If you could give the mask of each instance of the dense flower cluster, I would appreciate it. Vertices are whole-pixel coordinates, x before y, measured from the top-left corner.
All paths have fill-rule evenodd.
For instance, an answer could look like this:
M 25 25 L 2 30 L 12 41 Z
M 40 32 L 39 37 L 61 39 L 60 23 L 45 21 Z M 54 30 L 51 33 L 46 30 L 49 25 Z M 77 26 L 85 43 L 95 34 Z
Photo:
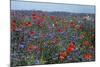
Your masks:
M 12 11 L 11 14 L 11 65 L 14 66 L 27 65 L 44 64 L 64 63 L 71 62 L 75 62 L 90 61 L 94 61 L 95 59 L 95 21 L 94 14 L 73 14 L 75 13 L 68 15 L 64 16 L 60 16 L 58 12 L 58 15 L 53 15 L 48 12 L 47 13 L 40 11 L 42 12 L 34 11 L 29 13 L 31 14 L 29 14 L 24 11 L 25 12 L 17 11 Z

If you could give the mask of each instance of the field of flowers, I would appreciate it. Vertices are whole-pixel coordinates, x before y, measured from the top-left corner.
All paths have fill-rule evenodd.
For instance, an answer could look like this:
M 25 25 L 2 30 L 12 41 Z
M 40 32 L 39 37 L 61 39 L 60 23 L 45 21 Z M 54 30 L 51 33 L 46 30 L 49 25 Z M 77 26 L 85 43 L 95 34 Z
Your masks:
M 11 66 L 15 67 L 16 66 L 34 65 L 45 64 L 53 64 L 64 63 L 77 62 L 81 62 L 94 61 L 95 59 L 95 16 L 94 14 L 76 13 L 57 12 L 52 12 L 34 11 L 11 11 Z

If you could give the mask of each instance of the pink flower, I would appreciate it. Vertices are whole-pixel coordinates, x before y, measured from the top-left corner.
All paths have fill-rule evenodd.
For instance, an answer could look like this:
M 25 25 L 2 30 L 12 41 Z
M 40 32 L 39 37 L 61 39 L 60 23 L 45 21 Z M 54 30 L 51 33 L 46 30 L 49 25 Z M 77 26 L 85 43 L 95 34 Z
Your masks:
M 84 35 L 80 35 L 80 37 L 78 38 L 83 39 L 84 37 Z

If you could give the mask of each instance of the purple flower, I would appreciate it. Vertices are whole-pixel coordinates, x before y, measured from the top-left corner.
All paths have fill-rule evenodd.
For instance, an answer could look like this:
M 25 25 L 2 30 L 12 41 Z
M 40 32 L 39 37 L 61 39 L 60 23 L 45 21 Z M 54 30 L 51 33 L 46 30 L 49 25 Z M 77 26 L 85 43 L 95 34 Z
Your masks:
M 25 48 L 27 46 L 23 43 L 21 44 L 19 44 L 20 49 L 21 48 Z
M 53 33 L 49 33 L 47 37 L 47 38 L 52 39 L 54 38 L 55 34 Z
M 68 61 L 69 60 L 70 60 L 74 59 L 70 56 L 67 56 Z
M 35 64 L 40 64 L 40 62 L 37 58 L 35 61 Z

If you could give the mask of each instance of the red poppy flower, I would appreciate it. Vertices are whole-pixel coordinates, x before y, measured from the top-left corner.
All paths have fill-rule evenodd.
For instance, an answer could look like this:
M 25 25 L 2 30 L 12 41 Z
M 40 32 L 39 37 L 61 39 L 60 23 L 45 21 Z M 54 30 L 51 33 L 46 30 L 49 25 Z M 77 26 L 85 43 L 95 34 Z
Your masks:
M 56 30 L 59 32 L 63 32 L 64 31 L 60 28 Z
M 34 22 L 38 25 L 40 25 L 44 20 L 45 19 L 41 17 L 37 17 L 39 18 Z
M 14 31 L 15 31 L 17 27 L 16 20 L 13 20 L 11 24 L 11 30 Z
M 38 14 L 33 13 L 32 15 L 32 19 L 33 21 L 38 19 L 41 18 Z
M 59 59 L 62 61 L 66 58 L 62 56 L 59 56 Z
M 32 13 L 32 16 L 36 16 L 36 14 L 34 13 Z
M 28 27 L 31 27 L 32 25 L 32 23 L 30 22 L 26 22 L 24 25 Z
M 90 45 L 89 41 L 85 41 L 84 40 L 83 45 L 86 46 Z
M 84 58 L 88 60 L 88 59 L 92 59 L 93 57 L 93 55 L 89 53 L 88 54 L 84 54 L 83 57 Z
M 49 17 L 53 20 L 55 20 L 55 16 L 51 16 Z
M 29 33 L 29 34 L 34 36 L 36 33 L 37 32 L 32 31 L 30 32 Z
M 67 55 L 68 54 L 64 51 L 65 52 L 60 52 L 59 57 L 60 60 L 63 61 Z
M 30 54 L 32 51 L 35 51 L 39 49 L 39 47 L 35 45 L 30 44 L 27 49 L 27 50 Z
M 36 17 L 32 17 L 32 19 L 33 21 L 37 19 Z
M 75 44 L 72 42 L 71 42 L 66 50 L 67 53 L 70 53 L 74 51 L 75 49 Z
M 76 23 L 74 22 L 70 22 L 70 26 L 73 27 L 75 27 Z

